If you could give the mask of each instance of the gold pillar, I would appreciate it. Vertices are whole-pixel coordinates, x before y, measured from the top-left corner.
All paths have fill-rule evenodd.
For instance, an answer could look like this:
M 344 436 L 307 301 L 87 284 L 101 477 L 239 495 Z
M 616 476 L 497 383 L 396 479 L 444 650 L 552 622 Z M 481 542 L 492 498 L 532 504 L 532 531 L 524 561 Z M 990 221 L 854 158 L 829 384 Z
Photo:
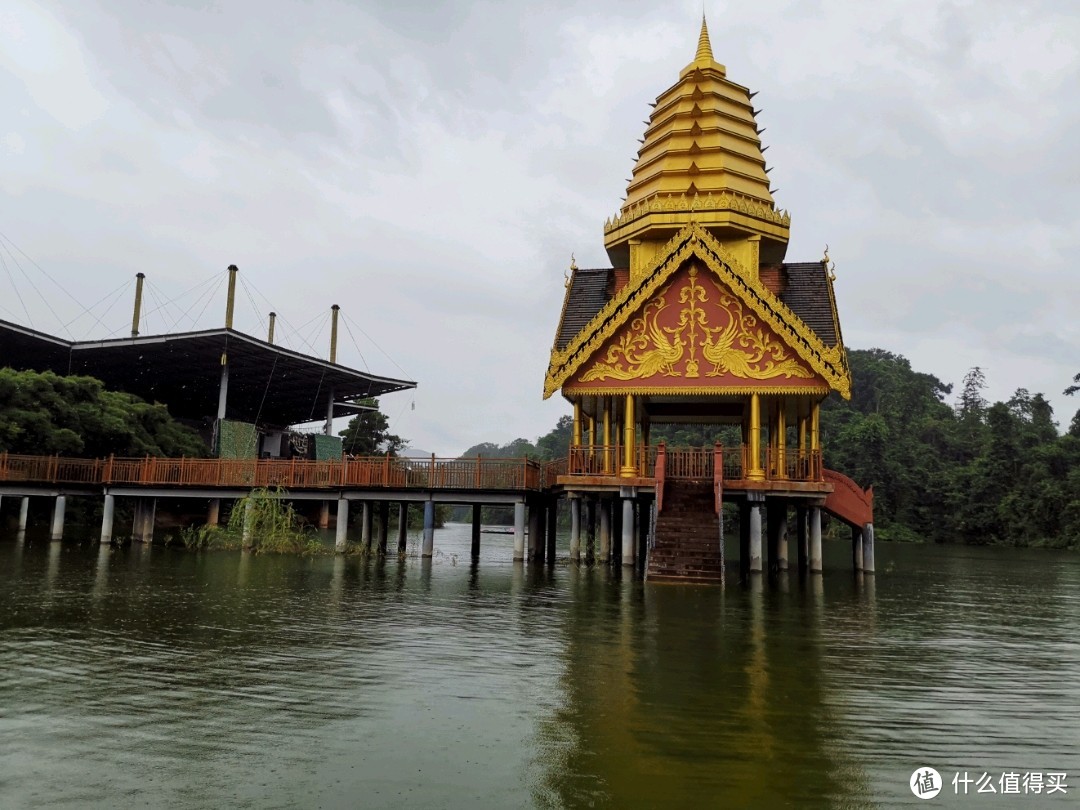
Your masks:
M 820 450 L 820 405 L 818 401 L 811 404 L 810 433 L 810 450 Z
M 612 405 L 612 399 L 609 397 L 603 397 L 603 475 L 612 475 L 615 461 L 611 447 L 612 443 L 611 417 Z
M 797 403 L 798 425 L 798 469 L 797 478 L 806 479 L 809 467 L 808 460 L 808 422 L 809 402 L 804 398 L 798 398 Z
M 636 458 L 636 429 L 634 396 L 626 394 L 624 410 L 624 431 L 623 435 L 624 453 L 623 465 L 620 471 L 621 477 L 636 477 L 637 473 Z
M 786 466 L 786 401 L 782 398 L 778 398 L 776 404 L 776 453 L 777 477 L 782 479 L 787 477 Z
M 581 404 L 580 399 L 575 399 L 573 403 L 573 422 L 572 445 L 575 447 L 580 447 L 582 443 L 582 421 Z
M 750 456 L 749 467 L 746 476 L 748 480 L 760 481 L 765 479 L 764 471 L 761 465 L 761 414 L 760 395 L 753 393 L 750 400 L 750 416 L 749 439 Z

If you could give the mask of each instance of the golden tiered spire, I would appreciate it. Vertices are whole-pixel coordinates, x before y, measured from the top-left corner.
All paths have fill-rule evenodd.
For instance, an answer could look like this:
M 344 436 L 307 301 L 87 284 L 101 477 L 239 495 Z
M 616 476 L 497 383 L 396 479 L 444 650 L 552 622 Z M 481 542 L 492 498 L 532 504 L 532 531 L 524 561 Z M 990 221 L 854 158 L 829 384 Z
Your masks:
M 700 33 L 698 47 L 695 59 L 695 63 L 710 63 L 714 61 L 705 16 L 703 12 L 702 19 L 701 32 Z
M 605 245 L 615 266 L 630 266 L 632 276 L 647 263 L 655 247 L 691 221 L 699 222 L 725 243 L 752 240 L 759 241 L 764 259 L 782 261 L 788 238 L 788 215 L 775 209 L 749 89 L 727 79 L 725 67 L 714 59 L 706 21 L 703 15 L 695 59 L 680 72 L 679 80 L 656 99 L 627 189 L 625 201 L 616 217 L 605 224 Z

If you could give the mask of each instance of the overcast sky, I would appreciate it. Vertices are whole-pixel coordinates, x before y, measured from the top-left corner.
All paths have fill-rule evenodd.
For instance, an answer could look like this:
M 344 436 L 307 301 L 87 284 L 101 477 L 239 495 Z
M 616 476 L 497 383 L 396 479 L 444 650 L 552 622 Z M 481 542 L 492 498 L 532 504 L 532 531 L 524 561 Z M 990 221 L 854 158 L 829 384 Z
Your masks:
M 571 252 L 580 266 L 607 266 L 601 223 L 618 209 L 651 102 L 694 57 L 702 3 L 625 0 L 569 3 L 242 1 L 5 2 L 0 11 L 0 235 L 0 317 L 78 339 L 128 333 L 134 273 L 149 275 L 147 331 L 217 326 L 223 323 L 225 266 L 237 263 L 243 280 L 236 327 L 263 336 L 266 311 L 278 311 L 280 342 L 328 354 L 328 307 L 337 302 L 347 316 L 338 361 L 419 382 L 417 391 L 384 398 L 393 429 L 418 448 L 453 455 L 478 442 L 544 434 L 568 408 L 560 398 L 540 399 Z M 1060 395 L 1080 366 L 1076 257 L 1080 254 L 1080 10 L 1072 1 L 708 2 L 713 52 L 733 80 L 754 90 L 778 204 L 793 214 L 788 261 L 818 260 L 829 243 L 845 340 L 849 348 L 885 347 L 954 385 L 974 364 L 984 367 L 994 400 L 1021 386 L 1048 393 L 1063 424 L 1080 404 Z

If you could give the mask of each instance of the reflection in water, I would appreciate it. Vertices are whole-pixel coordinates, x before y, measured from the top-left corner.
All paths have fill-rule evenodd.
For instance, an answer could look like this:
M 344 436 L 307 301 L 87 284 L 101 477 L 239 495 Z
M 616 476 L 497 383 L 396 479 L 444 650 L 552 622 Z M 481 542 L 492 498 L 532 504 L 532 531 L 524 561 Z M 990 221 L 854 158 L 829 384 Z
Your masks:
M 1044 552 L 879 545 L 879 563 L 894 573 L 857 578 L 850 573 L 846 543 L 827 549 L 825 577 L 789 575 L 718 588 L 642 584 L 615 570 L 513 565 L 510 538 L 486 537 L 480 565 L 452 564 L 469 558 L 468 526 L 438 531 L 436 559 L 304 558 L 188 553 L 160 547 L 103 548 L 95 544 L 0 541 L 0 771 L 7 806 L 154 804 L 191 806 L 538 807 L 839 807 L 890 806 L 910 799 L 906 781 L 915 765 L 996 772 L 1010 769 L 1080 771 L 1077 621 L 1080 617 L 1080 578 L 1073 558 Z

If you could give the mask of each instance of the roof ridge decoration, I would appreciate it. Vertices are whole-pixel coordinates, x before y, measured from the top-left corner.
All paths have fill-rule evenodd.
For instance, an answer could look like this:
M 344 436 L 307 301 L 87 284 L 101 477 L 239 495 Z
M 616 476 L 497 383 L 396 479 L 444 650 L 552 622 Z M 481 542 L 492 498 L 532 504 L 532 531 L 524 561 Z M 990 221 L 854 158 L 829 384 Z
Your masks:
M 564 350 L 552 352 L 543 398 L 548 398 L 571 378 L 605 341 L 627 322 L 671 277 L 692 255 L 701 260 L 712 273 L 726 283 L 733 293 L 779 336 L 820 376 L 846 399 L 851 397 L 851 377 L 845 350 L 841 342 L 828 348 L 811 328 L 755 277 L 699 223 L 691 222 L 682 229 L 659 251 L 636 285 L 629 284 L 613 297 L 570 342 Z

